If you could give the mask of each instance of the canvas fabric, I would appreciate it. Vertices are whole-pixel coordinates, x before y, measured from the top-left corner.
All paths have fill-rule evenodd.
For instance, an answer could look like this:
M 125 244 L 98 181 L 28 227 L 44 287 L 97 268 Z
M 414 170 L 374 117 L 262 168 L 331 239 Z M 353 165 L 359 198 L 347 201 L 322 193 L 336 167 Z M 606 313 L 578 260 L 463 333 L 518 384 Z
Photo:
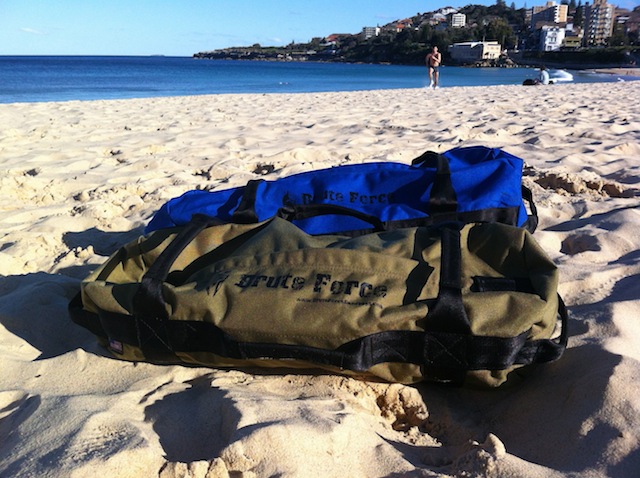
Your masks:
M 497 386 L 506 381 L 509 373 L 525 365 L 553 361 L 560 356 L 566 345 L 566 314 L 557 293 L 558 270 L 526 229 L 495 223 L 456 224 L 378 231 L 353 237 L 342 235 L 310 235 L 291 221 L 278 217 L 252 224 L 235 224 L 197 215 L 182 227 L 162 228 L 122 247 L 82 283 L 81 293 L 70 305 L 71 316 L 77 323 L 92 330 L 118 359 L 224 367 L 252 366 L 321 369 L 373 379 L 407 383 L 429 380 Z
M 282 177 L 275 180 L 253 180 L 240 187 L 212 191 L 192 190 L 170 200 L 159 209 L 146 228 L 147 233 L 160 229 L 188 224 L 194 215 L 203 214 L 224 222 L 255 223 L 271 218 L 284 208 L 293 211 L 290 220 L 304 231 L 314 235 L 339 233 L 353 235 L 372 231 L 370 224 L 354 215 L 345 215 L 340 213 L 309 217 L 299 216 L 295 212 L 301 206 L 323 205 L 344 208 L 378 218 L 388 228 L 421 226 L 449 221 L 476 222 L 497 222 L 524 227 L 533 232 L 537 225 L 537 217 L 530 191 L 522 186 L 523 160 L 501 149 L 476 146 L 452 149 L 442 154 L 427 152 L 414 159 L 411 165 L 392 162 L 373 162 L 345 165 Z

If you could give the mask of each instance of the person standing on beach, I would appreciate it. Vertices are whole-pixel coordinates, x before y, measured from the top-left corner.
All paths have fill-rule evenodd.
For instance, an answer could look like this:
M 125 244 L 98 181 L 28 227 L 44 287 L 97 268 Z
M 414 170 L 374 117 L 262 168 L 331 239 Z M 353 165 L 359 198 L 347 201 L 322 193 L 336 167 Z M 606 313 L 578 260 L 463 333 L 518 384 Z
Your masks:
M 442 61 L 441 54 L 438 50 L 438 46 L 434 46 L 431 52 L 427 55 L 425 60 L 429 73 L 430 84 L 429 88 L 438 88 L 439 74 L 439 67 Z

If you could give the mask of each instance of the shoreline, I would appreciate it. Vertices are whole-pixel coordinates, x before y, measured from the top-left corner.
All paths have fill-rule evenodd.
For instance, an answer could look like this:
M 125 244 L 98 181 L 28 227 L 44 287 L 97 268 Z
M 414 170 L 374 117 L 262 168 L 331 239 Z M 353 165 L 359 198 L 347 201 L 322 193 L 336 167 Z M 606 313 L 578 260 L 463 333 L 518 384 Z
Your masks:
M 321 469 L 323 477 L 381 478 L 387 476 L 502 476 L 568 478 L 575 476 L 632 476 L 640 466 L 640 386 L 637 324 L 628 318 L 640 316 L 638 287 L 640 243 L 640 111 L 627 99 L 640 96 L 640 81 L 560 84 L 534 88 L 512 85 L 306 93 L 230 94 L 0 104 L 0 123 L 6 125 L 0 140 L 0 399 L 0 475 L 65 477 L 101 474 L 130 478 L 153 476 L 258 476 L 307 477 Z M 66 308 L 84 278 L 124 244 L 135 239 L 164 202 L 187 191 L 223 189 L 337 165 L 377 161 L 409 162 L 427 150 L 442 152 L 460 145 L 498 147 L 526 161 L 523 183 L 532 190 L 541 223 L 533 236 L 561 271 L 559 291 L 569 309 L 569 349 L 559 361 L 522 374 L 507 388 L 487 391 L 422 384 L 415 386 L 371 382 L 309 371 L 208 369 L 121 362 L 97 344 L 94 336 L 70 321 Z
M 11 105 L 47 104 L 81 102 L 136 101 L 155 101 L 163 99 L 182 98 L 209 98 L 239 96 L 271 96 L 290 95 L 294 96 L 305 95 L 332 95 L 379 92 L 399 92 L 424 91 L 426 87 L 383 88 L 378 88 L 358 90 L 354 90 L 303 92 L 256 92 L 250 93 L 240 92 L 206 93 L 179 95 L 119 98 L 74 99 L 56 100 L 30 101 L 0 102 L 0 106 Z M 501 85 L 486 85 L 442 86 L 438 89 L 444 91 L 466 89 L 520 88 L 525 85 L 519 84 L 503 84 Z M 635 71 L 626 69 L 593 70 L 589 69 L 582 71 L 592 71 L 599 74 L 608 76 L 617 75 L 637 77 L 640 82 L 640 68 Z M 558 81 L 552 85 L 565 87 L 616 84 L 616 82 L 609 81 L 595 82 Z M 523 69 L 537 69 L 533 66 L 519 66 Z M 629 80 L 634 82 L 638 80 Z
M 115 60 L 103 59 L 69 59 L 58 62 L 54 56 L 50 63 L 33 60 L 18 61 L 13 68 L 11 62 L 3 64 L 3 72 L 11 88 L 3 90 L 0 96 L 0 104 L 103 99 L 115 99 L 127 97 L 155 97 L 196 94 L 295 93 L 326 91 L 354 91 L 365 87 L 369 90 L 392 88 L 420 88 L 428 83 L 428 75 L 424 66 L 373 65 L 314 63 L 293 67 L 282 62 L 278 65 L 272 62 L 265 66 L 226 62 L 222 65 L 205 64 L 189 58 L 156 59 L 148 56 L 139 60 L 119 57 Z M 441 87 L 450 89 L 453 85 L 470 86 L 496 86 L 500 84 L 519 85 L 532 73 L 534 67 L 504 68 L 476 68 L 443 66 Z M 575 83 L 590 82 L 614 82 L 618 79 L 612 75 L 577 71 L 571 71 Z M 121 80 L 104 80 L 104 68 L 111 68 L 123 75 Z M 640 78 L 636 76 L 623 78 L 627 80 Z M 40 84 L 48 84 L 47 88 L 41 89 Z
M 593 70 L 595 73 L 602 74 L 629 76 L 640 77 L 640 68 L 636 67 L 630 67 L 626 68 L 622 67 L 616 68 L 598 68 Z

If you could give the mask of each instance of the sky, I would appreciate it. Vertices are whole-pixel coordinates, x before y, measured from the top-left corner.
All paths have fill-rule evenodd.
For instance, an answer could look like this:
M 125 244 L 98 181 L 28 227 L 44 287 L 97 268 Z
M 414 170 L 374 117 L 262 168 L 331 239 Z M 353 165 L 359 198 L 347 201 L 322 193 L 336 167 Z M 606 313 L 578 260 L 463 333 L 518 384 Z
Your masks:
M 339 1 L 295 0 L 0 0 L 0 55 L 149 55 L 190 56 L 197 52 L 236 46 L 248 46 L 258 43 L 264 46 L 280 46 L 295 42 L 305 42 L 314 37 L 324 37 L 334 33 L 359 33 L 363 27 L 381 25 L 420 13 L 432 11 L 444 6 L 463 6 L 467 4 L 493 4 L 496 0 L 463 0 L 459 5 L 446 0 L 345 0 Z M 543 5 L 546 0 L 516 0 L 515 5 L 519 8 L 523 6 Z M 638 4 L 638 0 L 617 0 L 618 5 L 632 8 Z

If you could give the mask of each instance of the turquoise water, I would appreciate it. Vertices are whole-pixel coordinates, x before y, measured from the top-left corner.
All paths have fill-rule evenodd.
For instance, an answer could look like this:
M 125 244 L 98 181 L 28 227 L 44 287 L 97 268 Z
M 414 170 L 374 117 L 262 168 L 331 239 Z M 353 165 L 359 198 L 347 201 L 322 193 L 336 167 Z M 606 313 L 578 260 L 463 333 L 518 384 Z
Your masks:
M 186 57 L 0 57 L 0 103 L 139 98 L 148 97 L 235 93 L 293 93 L 425 87 L 428 83 L 426 68 L 406 66 L 303 62 L 277 62 L 214 60 L 198 60 Z M 536 76 L 537 70 L 526 68 L 501 69 L 497 68 L 465 68 L 443 66 L 441 70 L 441 87 L 521 84 L 525 78 Z M 581 82 L 620 81 L 617 77 L 574 71 L 552 71 L 551 75 L 566 81 Z M 633 78 L 619 78 L 626 81 Z

